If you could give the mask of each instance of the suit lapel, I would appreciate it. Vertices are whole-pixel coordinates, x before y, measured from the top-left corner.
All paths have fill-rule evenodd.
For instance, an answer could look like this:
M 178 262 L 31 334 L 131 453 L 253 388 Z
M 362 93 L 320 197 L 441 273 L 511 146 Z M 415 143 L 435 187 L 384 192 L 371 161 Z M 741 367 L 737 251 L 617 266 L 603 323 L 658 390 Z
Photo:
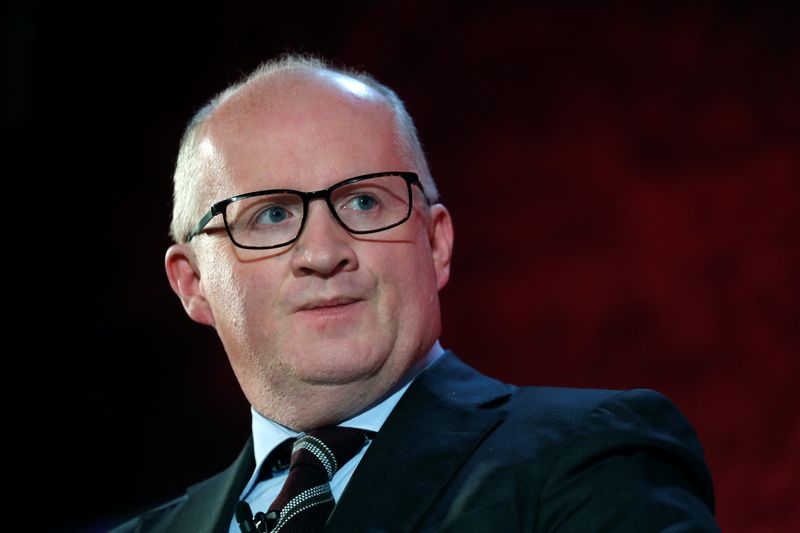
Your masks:
M 228 533 L 234 506 L 251 475 L 255 466 L 254 459 L 252 437 L 251 437 L 237 459 L 228 469 L 206 481 L 188 489 L 186 502 L 169 527 L 169 532 L 180 533 Z
M 326 531 L 336 532 L 365 531 L 410 531 L 421 518 L 437 496 L 478 444 L 505 417 L 505 410 L 481 407 L 509 395 L 508 386 L 479 374 L 449 353 L 417 378 L 393 411 L 359 465 L 329 520 Z

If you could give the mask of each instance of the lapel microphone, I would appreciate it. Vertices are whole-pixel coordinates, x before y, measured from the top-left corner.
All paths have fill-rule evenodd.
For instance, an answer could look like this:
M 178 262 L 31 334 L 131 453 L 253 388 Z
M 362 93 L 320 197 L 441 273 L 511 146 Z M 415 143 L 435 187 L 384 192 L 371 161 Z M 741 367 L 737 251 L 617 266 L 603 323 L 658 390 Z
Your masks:
M 256 525 L 254 521 L 252 511 L 248 503 L 244 501 L 239 501 L 235 507 L 235 517 L 240 529 L 241 533 L 264 533 L 265 530 L 260 530 Z
M 268 533 L 275 525 L 277 521 L 276 513 L 272 512 L 266 514 L 262 512 L 257 512 L 254 517 L 251 508 L 246 501 L 239 501 L 235 507 L 235 517 L 240 529 L 241 533 Z

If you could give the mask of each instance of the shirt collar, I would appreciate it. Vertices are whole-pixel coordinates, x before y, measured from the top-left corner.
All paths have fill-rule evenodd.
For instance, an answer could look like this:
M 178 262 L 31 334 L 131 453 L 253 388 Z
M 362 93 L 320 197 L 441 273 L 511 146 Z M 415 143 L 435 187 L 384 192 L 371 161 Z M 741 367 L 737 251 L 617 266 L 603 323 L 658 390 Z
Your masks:
M 369 408 L 338 424 L 342 426 L 357 428 L 373 432 L 378 432 L 402 396 L 416 377 L 424 370 L 441 357 L 444 352 L 438 340 L 421 360 L 414 364 L 394 388 L 390 390 L 384 398 Z M 276 447 L 288 438 L 297 438 L 300 433 L 265 417 L 251 407 L 252 430 L 256 467 L 244 492 L 248 492 L 254 483 L 256 476 L 267 457 Z

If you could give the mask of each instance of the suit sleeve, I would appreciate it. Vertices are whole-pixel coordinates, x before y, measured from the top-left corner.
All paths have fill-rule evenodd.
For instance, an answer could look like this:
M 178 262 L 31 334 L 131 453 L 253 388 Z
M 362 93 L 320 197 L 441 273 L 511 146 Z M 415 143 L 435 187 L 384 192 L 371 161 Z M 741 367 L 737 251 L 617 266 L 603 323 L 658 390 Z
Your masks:
M 599 404 L 589 415 L 586 423 L 567 440 L 553 463 L 542 491 L 538 507 L 537 531 L 560 532 L 634 532 L 667 531 L 671 532 L 720 531 L 713 516 L 714 504 L 711 478 L 703 458 L 702 449 L 690 424 L 669 400 L 654 391 L 636 390 L 617 394 Z

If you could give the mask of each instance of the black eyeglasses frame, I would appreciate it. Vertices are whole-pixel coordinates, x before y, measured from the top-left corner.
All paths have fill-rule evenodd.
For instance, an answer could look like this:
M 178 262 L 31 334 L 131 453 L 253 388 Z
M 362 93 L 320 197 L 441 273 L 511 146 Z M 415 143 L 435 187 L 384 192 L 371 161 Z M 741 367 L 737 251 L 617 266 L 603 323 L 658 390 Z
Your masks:
M 369 234 L 384 231 L 398 226 L 409 220 L 413 207 L 413 196 L 411 186 L 416 185 L 422 193 L 426 201 L 426 205 L 430 205 L 430 201 L 427 197 L 417 174 L 413 172 L 399 171 L 386 171 L 357 176 L 338 182 L 327 188 L 316 191 L 307 192 L 290 189 L 272 189 L 256 191 L 233 196 L 215 203 L 192 230 L 187 234 L 185 239 L 187 243 L 202 232 L 211 220 L 218 215 L 222 215 L 226 231 L 232 243 L 239 248 L 248 249 L 272 249 L 290 245 L 297 240 L 302 233 L 308 214 L 310 201 L 317 199 L 324 199 L 335 219 L 344 229 L 353 234 Z M 229 226 L 226 213 L 228 205 L 237 201 L 258 196 L 263 196 L 270 194 L 295 194 L 303 200 L 303 217 L 296 236 L 291 240 L 274 245 L 264 246 L 249 246 L 237 242 Z M 370 230 L 354 230 L 348 227 L 337 214 L 332 202 L 331 195 L 336 189 L 357 182 L 379 177 L 396 175 L 401 177 L 406 181 L 408 193 L 408 210 L 406 214 L 400 221 L 381 228 Z

